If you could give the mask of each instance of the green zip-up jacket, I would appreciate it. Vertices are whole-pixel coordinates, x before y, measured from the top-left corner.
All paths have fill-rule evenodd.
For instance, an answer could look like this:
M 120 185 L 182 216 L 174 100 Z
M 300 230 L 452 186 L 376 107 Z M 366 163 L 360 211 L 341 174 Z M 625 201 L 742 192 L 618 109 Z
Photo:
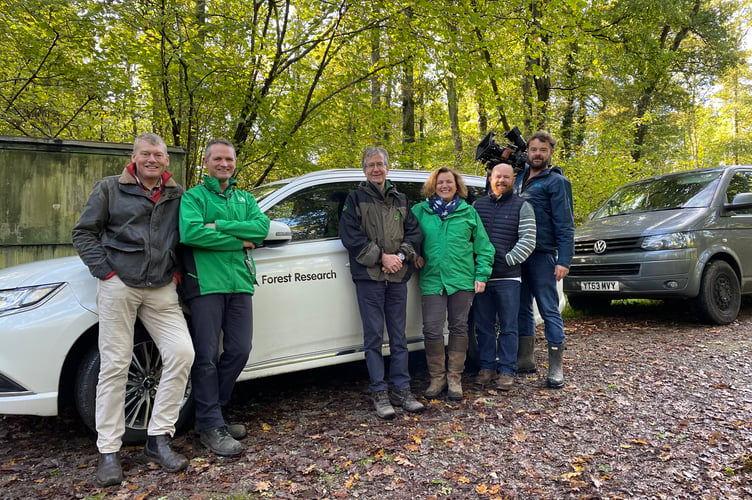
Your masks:
M 412 210 L 418 220 L 424 236 L 422 247 L 422 255 L 425 260 L 425 265 L 420 271 L 420 287 L 423 295 L 439 295 L 445 291 L 449 296 L 459 291 L 474 291 L 475 281 L 487 282 L 491 274 L 495 250 L 475 209 L 461 199 L 458 207 L 443 220 L 430 208 L 429 202 L 425 201 L 413 206 Z
M 250 193 L 235 189 L 236 180 L 231 178 L 229 187 L 221 193 L 218 179 L 204 175 L 203 183 L 185 192 L 181 201 L 179 222 L 181 243 L 185 245 L 183 259 L 185 274 L 183 286 L 183 299 L 188 300 L 199 295 L 218 293 L 254 293 L 255 269 L 250 250 L 243 249 L 243 240 L 260 244 L 268 234 L 270 222 L 267 216 L 261 212 L 255 199 Z M 216 228 L 205 227 L 212 222 Z

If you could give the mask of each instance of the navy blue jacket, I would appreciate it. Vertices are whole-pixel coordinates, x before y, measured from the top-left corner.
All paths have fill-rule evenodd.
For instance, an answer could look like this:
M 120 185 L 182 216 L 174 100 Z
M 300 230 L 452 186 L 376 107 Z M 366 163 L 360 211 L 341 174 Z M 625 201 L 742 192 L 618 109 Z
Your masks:
M 537 229 L 536 247 L 535 251 L 554 254 L 556 258 L 556 264 L 569 268 L 574 252 L 574 223 L 572 190 L 570 181 L 564 177 L 562 170 L 558 167 L 550 167 L 533 178 L 528 183 L 524 182 L 529 178 L 530 168 L 527 164 L 524 171 L 516 177 L 514 188 L 514 192 L 529 202 L 534 209 Z

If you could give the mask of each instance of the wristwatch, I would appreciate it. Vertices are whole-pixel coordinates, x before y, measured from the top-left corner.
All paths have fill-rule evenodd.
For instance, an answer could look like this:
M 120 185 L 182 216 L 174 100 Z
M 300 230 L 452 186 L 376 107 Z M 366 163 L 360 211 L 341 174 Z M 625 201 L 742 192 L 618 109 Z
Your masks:
M 398 252 L 396 255 L 401 259 L 399 260 L 404 261 L 406 257 L 403 252 Z

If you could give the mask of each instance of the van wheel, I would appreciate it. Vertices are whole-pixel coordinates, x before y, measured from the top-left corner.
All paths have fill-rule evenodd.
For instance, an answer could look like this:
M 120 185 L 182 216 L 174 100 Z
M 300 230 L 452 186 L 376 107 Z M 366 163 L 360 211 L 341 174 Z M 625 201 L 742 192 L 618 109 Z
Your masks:
M 728 263 L 718 260 L 709 263 L 704 270 L 698 297 L 695 299 L 701 319 L 710 323 L 722 325 L 728 324 L 735 320 L 740 309 L 741 301 L 740 285 L 736 274 Z
M 138 340 L 138 335 L 134 347 L 126 385 L 125 406 L 125 433 L 123 437 L 123 444 L 143 443 L 146 439 L 147 428 L 154 402 L 154 398 L 161 374 L 162 366 L 161 357 L 155 344 L 149 337 Z M 95 346 L 87 352 L 79 366 L 74 389 L 75 407 L 85 425 L 95 432 L 96 389 L 100 365 L 99 349 Z M 193 408 L 190 379 L 182 401 L 176 429 L 181 429 L 189 422 L 193 415 Z

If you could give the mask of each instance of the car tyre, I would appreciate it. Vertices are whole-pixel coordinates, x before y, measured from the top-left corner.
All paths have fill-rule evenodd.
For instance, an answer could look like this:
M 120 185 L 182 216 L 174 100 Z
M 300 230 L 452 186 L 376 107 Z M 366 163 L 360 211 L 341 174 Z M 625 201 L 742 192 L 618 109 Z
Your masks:
M 709 263 L 704 270 L 700 288 L 700 293 L 696 299 L 696 303 L 699 315 L 702 320 L 712 324 L 725 325 L 735 320 L 739 312 L 741 304 L 741 294 L 739 280 L 732 267 L 725 261 L 717 260 Z
M 137 335 L 134 343 L 133 356 L 130 367 L 126 387 L 125 423 L 126 429 L 123 438 L 123 444 L 143 443 L 146 439 L 148 423 L 162 366 L 161 357 L 155 344 L 148 336 Z M 82 420 L 92 431 L 96 432 L 96 389 L 100 366 L 100 356 L 98 348 L 94 346 L 84 356 L 77 372 L 74 390 L 75 406 Z M 191 396 L 191 384 L 189 380 L 176 424 L 176 429 L 183 429 L 193 417 L 193 402 Z

